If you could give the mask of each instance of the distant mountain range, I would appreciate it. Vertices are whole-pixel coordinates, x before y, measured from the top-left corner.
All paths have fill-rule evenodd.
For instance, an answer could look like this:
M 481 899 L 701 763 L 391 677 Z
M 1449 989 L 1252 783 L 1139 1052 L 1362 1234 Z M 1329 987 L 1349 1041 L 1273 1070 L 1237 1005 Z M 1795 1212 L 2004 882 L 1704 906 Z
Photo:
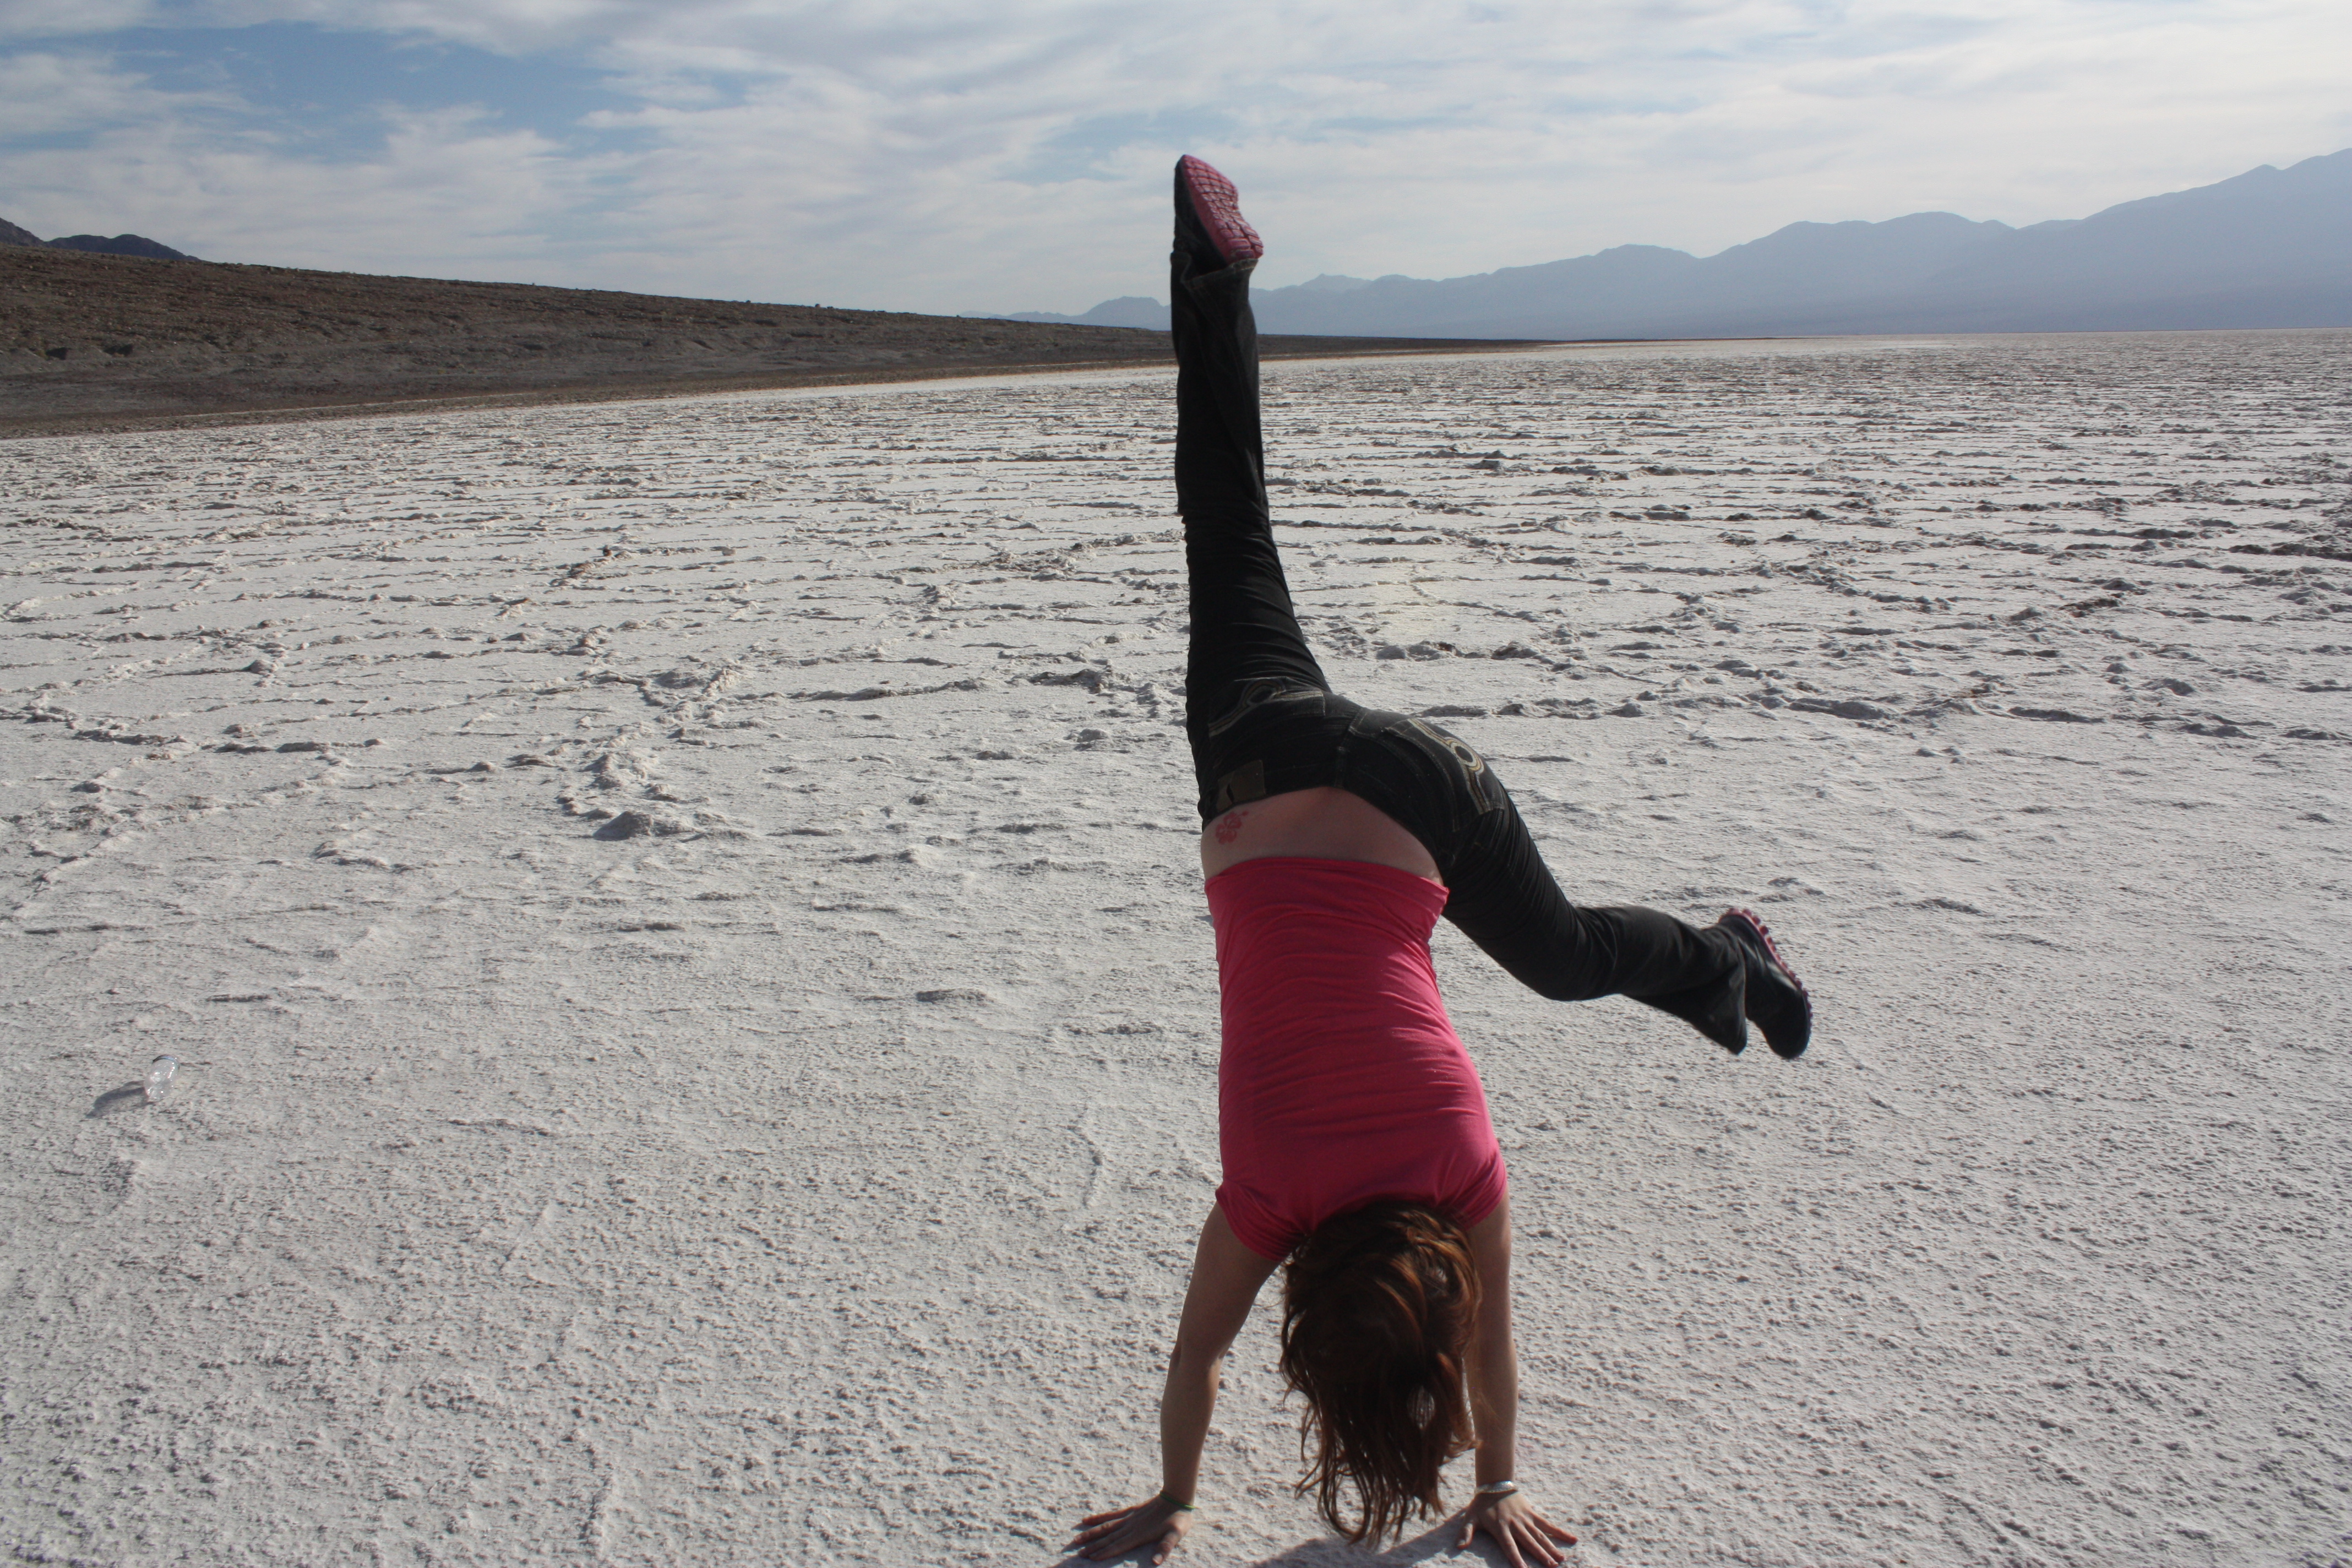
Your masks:
M 2278 169 L 2268 165 L 2211 185 L 2119 204 L 2084 219 L 2050 221 L 2024 227 L 1926 212 L 1884 222 L 1798 223 L 1704 259 L 1664 247 L 1626 246 L 1572 259 L 1442 280 L 1328 276 L 1254 295 L 1260 328 L 1270 332 L 1438 338 L 1584 339 L 2352 326 L 2352 148 Z M 1007 319 L 1167 330 L 1168 307 L 1150 298 L 1125 296 L 1076 316 L 1028 311 Z
M 0 219 L 0 245 L 63 249 L 171 260 L 192 260 L 198 259 L 143 237 L 127 234 L 108 237 L 92 235 L 77 235 L 45 241 L 29 231 L 4 219 Z

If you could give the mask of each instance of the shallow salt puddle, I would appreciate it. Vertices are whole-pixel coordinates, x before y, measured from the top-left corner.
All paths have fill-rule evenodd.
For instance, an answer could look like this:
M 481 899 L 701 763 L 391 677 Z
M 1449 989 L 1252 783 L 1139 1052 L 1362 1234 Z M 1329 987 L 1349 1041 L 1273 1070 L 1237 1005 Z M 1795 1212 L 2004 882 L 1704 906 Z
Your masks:
M 1182 558 L 1168 494 L 1168 375 L 1125 372 L 15 443 L 3 447 L 9 989 L 0 1443 L 7 1544 L 31 1560 L 399 1555 L 436 1562 L 1049 1561 L 1076 1514 L 1151 1489 L 1157 1374 L 1215 1171 L 1213 985 L 1181 731 Z M 1631 1004 L 1544 1005 L 1441 928 L 1438 963 L 1511 1157 L 1520 1247 L 1524 1480 L 1585 1537 L 1579 1561 L 1790 1563 L 2326 1563 L 2345 1552 L 2344 1264 L 2326 1217 L 2345 1184 L 2343 894 L 2347 481 L 2342 332 L 1633 347 L 1267 366 L 1269 470 L 1301 613 L 1342 690 L 1447 723 L 1496 759 L 1572 897 L 1764 912 L 1822 1001 L 1820 1037 L 1801 1063 L 1720 1054 Z M 1237 1351 L 1210 1462 L 1205 1561 L 1341 1561 L 1286 1486 L 1297 1454 L 1264 1308 Z M 161 1101 L 98 1103 L 168 1051 L 183 1064 Z

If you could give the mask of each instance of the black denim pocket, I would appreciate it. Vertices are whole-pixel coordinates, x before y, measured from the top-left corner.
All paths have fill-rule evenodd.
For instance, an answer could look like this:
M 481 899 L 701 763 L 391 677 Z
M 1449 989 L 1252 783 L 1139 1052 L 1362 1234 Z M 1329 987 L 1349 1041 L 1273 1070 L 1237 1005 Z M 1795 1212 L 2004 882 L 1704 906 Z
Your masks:
M 1415 717 L 1366 710 L 1349 725 L 1341 754 L 1339 784 L 1399 822 L 1429 849 L 1447 879 L 1461 848 L 1477 825 L 1491 813 L 1508 808 L 1508 795 L 1479 753 L 1458 738 Z
M 1234 705 L 1215 721 L 1191 734 L 1202 818 L 1204 823 L 1236 806 L 1275 795 L 1336 784 L 1341 737 L 1357 705 L 1312 687 L 1272 678 L 1246 683 Z
M 1482 754 L 1458 737 L 1419 718 L 1408 718 L 1405 723 L 1442 751 L 1451 763 L 1455 783 L 1467 801 L 1473 805 L 1473 817 L 1503 809 L 1510 804 L 1507 794 Z

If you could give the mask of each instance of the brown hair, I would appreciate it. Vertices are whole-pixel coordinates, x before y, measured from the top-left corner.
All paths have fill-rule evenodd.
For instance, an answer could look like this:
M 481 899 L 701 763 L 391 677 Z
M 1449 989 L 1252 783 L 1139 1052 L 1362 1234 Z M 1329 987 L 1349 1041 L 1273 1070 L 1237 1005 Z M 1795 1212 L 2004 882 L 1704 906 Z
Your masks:
M 1289 1384 L 1306 1398 L 1300 1445 L 1309 1467 L 1295 1490 L 1315 1493 L 1321 1518 L 1350 1542 L 1381 1543 L 1414 1515 L 1444 1512 L 1437 1485 L 1444 1464 L 1474 1444 L 1464 1370 L 1480 1292 L 1467 1235 L 1454 1222 L 1423 1205 L 1383 1199 L 1328 1220 L 1307 1236 L 1287 1260 L 1280 1363 Z M 1340 1515 L 1341 1481 L 1352 1482 L 1360 1507 L 1353 1523 Z

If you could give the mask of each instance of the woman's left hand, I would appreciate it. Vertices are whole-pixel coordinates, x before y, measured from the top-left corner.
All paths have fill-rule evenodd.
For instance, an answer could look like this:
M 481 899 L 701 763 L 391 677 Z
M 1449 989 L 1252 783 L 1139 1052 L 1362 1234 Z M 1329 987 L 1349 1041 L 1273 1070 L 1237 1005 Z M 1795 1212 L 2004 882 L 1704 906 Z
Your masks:
M 1561 1547 L 1575 1545 L 1577 1537 L 1546 1519 L 1521 1491 L 1475 1497 L 1466 1513 L 1458 1548 L 1466 1550 L 1481 1530 L 1496 1540 L 1512 1568 L 1526 1568 L 1528 1562 L 1551 1568 L 1564 1562 Z

